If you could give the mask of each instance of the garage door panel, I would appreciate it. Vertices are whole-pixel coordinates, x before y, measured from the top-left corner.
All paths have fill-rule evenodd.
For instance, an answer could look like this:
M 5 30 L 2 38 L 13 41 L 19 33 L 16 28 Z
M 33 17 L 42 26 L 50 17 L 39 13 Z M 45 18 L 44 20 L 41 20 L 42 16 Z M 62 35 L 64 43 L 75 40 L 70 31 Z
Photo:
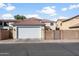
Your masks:
M 38 28 L 30 28 L 22 27 L 24 28 L 20 27 L 22 28 L 19 27 L 18 30 L 18 38 L 21 39 L 29 39 L 27 38 L 32 39 L 38 39 L 36 38 L 40 39 L 41 37 L 41 28 L 40 27 Z

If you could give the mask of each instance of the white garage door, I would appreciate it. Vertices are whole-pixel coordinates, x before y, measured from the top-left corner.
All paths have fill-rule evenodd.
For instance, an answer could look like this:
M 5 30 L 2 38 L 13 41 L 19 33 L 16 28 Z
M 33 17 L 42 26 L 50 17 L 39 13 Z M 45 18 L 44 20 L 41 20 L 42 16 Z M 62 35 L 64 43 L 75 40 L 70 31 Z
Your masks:
M 39 27 L 18 27 L 18 39 L 41 39 L 41 28 Z

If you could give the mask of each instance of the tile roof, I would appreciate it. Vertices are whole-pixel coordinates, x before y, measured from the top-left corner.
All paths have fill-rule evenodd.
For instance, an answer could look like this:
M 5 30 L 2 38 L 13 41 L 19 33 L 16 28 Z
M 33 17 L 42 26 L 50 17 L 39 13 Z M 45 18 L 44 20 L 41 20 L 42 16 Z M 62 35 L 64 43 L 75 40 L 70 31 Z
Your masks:
M 12 25 L 43 25 L 45 24 L 41 22 L 40 19 L 30 18 L 28 19 L 26 19 L 19 22 L 16 22 Z
M 15 18 L 14 20 L 12 19 L 7 19 L 9 20 L 4 19 L 0 19 L 0 22 L 16 22 Z
M 22 20 L 14 20 L 8 19 L 10 20 L 3 20 L 5 19 L 0 20 L 2 22 L 14 22 L 13 26 L 14 25 L 44 25 L 44 23 L 51 23 L 55 22 L 50 20 L 44 19 L 40 19 L 32 17 L 33 18 L 29 18 Z
M 40 19 L 32 17 L 33 18 L 29 18 L 29 20 L 37 20 L 43 22 L 41 23 L 46 23 L 55 22 L 47 19 Z

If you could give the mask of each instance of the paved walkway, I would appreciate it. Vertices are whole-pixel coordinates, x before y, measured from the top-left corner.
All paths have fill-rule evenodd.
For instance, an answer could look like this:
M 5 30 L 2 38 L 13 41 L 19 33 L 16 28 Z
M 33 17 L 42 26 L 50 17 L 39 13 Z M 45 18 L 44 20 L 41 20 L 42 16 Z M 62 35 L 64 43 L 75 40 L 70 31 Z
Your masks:
M 76 39 L 72 40 L 67 40 L 69 39 L 65 40 L 2 40 L 1 39 L 0 44 L 14 44 L 17 43 L 15 44 L 20 43 L 79 43 L 79 40 L 74 40 Z

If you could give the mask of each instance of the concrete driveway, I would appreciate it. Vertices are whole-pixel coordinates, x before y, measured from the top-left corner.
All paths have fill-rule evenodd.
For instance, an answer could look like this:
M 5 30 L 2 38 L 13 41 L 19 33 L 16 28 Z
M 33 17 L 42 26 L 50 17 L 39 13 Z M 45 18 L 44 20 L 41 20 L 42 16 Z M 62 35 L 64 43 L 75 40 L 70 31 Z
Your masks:
M 0 44 L 0 56 L 79 56 L 79 43 L 19 43 L 17 44 Z

